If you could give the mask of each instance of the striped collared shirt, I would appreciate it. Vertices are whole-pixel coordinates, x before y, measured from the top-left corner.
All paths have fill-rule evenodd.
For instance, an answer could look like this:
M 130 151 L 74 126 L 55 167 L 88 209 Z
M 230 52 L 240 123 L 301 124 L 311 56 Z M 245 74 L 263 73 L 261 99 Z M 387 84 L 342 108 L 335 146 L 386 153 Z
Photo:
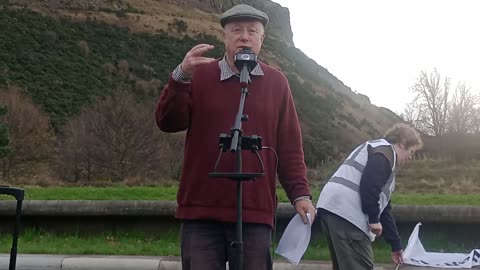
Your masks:
M 223 57 L 223 59 L 219 61 L 220 75 L 220 81 L 226 80 L 227 79 L 233 76 L 240 76 L 231 69 L 226 60 L 226 57 Z M 176 81 L 184 83 L 188 83 L 190 82 L 192 77 L 191 76 L 187 74 L 182 70 L 180 65 L 178 65 L 172 74 L 172 78 Z M 265 74 L 258 63 L 250 73 L 251 75 L 262 76 Z
M 220 80 L 222 81 L 227 79 L 235 75 L 235 76 L 239 76 L 239 74 L 235 73 L 230 67 L 227 61 L 226 62 L 226 57 L 222 57 L 224 58 L 220 61 L 219 62 L 219 67 L 221 72 L 220 76 Z M 264 75 L 263 71 L 258 63 L 257 64 L 254 69 L 251 70 L 250 74 L 253 75 L 262 76 Z

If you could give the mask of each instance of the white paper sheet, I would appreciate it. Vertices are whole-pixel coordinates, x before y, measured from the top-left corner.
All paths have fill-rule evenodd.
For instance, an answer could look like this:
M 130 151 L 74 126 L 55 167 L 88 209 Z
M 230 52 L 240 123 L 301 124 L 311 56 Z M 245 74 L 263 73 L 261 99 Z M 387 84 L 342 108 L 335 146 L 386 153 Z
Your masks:
M 286 259 L 290 262 L 298 265 L 309 244 L 311 235 L 311 218 L 310 213 L 307 212 L 308 224 L 304 224 L 298 212 L 292 219 L 287 226 L 279 242 L 279 244 L 275 252 Z

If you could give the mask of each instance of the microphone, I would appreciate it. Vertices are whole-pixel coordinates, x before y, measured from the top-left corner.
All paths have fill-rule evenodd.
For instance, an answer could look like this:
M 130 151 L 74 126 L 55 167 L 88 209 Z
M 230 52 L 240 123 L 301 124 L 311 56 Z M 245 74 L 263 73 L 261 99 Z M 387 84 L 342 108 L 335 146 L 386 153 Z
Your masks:
M 244 47 L 243 49 L 234 56 L 234 63 L 237 68 L 240 72 L 240 83 L 242 87 L 246 87 L 246 85 L 250 82 L 250 78 L 249 75 L 251 71 L 252 70 L 256 67 L 257 63 L 257 56 L 252 51 L 250 47 Z

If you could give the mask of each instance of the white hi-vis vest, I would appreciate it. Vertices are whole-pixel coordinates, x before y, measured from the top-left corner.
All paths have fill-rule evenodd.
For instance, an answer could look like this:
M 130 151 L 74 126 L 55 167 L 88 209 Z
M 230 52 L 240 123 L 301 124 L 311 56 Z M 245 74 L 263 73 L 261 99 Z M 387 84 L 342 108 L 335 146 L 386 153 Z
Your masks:
M 333 213 L 345 219 L 356 226 L 368 235 L 371 241 L 374 241 L 375 235 L 370 232 L 368 215 L 362 212 L 362 208 L 360 194 L 360 183 L 363 172 L 368 159 L 368 146 L 374 147 L 383 146 L 391 146 L 394 154 L 392 172 L 390 177 L 380 193 L 379 205 L 381 214 L 387 205 L 395 186 L 395 177 L 396 155 L 393 146 L 383 139 L 366 142 L 355 149 L 340 166 L 324 187 L 319 197 L 317 204 L 317 208 L 321 208 Z

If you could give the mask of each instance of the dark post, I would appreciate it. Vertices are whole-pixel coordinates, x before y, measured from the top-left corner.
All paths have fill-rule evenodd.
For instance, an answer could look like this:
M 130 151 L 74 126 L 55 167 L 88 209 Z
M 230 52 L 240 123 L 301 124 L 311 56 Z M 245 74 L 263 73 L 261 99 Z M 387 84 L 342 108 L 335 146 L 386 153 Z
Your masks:
M 10 195 L 14 197 L 17 201 L 16 212 L 16 217 L 14 227 L 12 247 L 10 253 L 9 270 L 15 270 L 16 268 L 17 248 L 21 217 L 22 205 L 24 198 L 24 190 L 19 188 L 3 186 L 0 186 L 0 194 Z

